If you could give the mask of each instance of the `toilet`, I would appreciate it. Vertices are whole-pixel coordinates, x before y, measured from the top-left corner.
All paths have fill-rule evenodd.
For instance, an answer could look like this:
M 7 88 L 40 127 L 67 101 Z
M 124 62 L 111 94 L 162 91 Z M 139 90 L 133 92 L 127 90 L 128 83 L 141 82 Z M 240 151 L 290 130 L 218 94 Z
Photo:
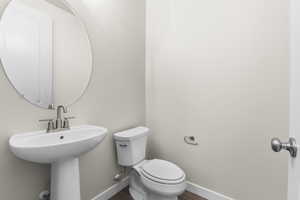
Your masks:
M 146 152 L 147 138 L 149 133 L 149 129 L 145 127 L 139 127 L 120 132 L 114 134 L 114 139 L 116 143 L 118 159 L 118 164 L 124 167 L 129 167 L 132 169 L 129 175 L 129 191 L 134 200 L 177 200 L 177 197 L 185 191 L 186 187 L 186 175 L 182 169 L 173 163 L 163 160 L 157 159 L 149 160 L 145 160 Z

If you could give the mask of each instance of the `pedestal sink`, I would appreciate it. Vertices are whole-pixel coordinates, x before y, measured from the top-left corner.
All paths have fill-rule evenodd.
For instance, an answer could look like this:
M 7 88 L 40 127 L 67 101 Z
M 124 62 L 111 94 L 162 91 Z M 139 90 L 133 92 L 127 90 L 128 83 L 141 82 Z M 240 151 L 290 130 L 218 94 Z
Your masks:
M 25 160 L 38 163 L 51 163 L 51 200 L 80 200 L 80 188 L 79 165 L 78 157 L 96 147 L 104 138 L 107 132 L 107 129 L 101 127 L 86 125 L 82 126 L 73 127 L 69 130 L 53 133 L 46 133 L 46 131 L 39 131 L 20 134 L 12 136 L 9 141 L 11 151 L 18 157 Z

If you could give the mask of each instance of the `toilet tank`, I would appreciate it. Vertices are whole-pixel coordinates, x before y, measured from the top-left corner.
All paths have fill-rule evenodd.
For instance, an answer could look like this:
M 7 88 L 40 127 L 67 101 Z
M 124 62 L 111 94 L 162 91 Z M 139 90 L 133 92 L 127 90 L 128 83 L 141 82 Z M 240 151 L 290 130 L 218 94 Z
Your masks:
M 145 159 L 146 153 L 147 137 L 149 133 L 149 129 L 146 127 L 139 127 L 135 128 L 116 133 L 114 135 L 114 139 L 116 143 L 117 152 L 118 160 L 119 165 L 124 166 L 132 166 L 136 164 Z

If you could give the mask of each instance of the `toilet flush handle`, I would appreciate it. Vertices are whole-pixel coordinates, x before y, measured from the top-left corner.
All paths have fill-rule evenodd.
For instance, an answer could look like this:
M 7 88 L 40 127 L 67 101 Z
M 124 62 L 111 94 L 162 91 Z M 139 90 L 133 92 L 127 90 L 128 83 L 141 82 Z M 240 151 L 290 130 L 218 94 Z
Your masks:
M 119 144 L 120 147 L 124 148 L 128 146 L 128 144 Z

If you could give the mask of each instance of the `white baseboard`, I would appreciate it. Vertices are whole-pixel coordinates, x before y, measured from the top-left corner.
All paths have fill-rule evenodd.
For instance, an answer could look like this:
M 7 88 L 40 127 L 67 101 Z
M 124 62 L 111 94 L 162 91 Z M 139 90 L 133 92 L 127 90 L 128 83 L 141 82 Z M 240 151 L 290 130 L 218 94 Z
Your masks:
M 216 192 L 200 186 L 191 182 L 187 181 L 187 191 L 188 191 L 197 195 L 205 198 L 209 200 L 236 200 Z M 120 181 L 104 191 L 99 194 L 95 197 L 90 200 L 107 200 L 109 199 L 122 190 L 129 185 L 129 179 L 130 178 L 126 177 Z
M 187 184 L 187 191 L 188 191 L 197 195 L 205 198 L 209 200 L 234 200 L 234 199 L 221 194 L 216 192 L 203 187 L 188 181 Z
M 119 182 L 115 184 L 109 188 L 99 194 L 93 198 L 91 199 L 94 200 L 107 200 L 109 199 L 122 190 L 129 185 L 129 179 L 130 178 L 126 177 Z

